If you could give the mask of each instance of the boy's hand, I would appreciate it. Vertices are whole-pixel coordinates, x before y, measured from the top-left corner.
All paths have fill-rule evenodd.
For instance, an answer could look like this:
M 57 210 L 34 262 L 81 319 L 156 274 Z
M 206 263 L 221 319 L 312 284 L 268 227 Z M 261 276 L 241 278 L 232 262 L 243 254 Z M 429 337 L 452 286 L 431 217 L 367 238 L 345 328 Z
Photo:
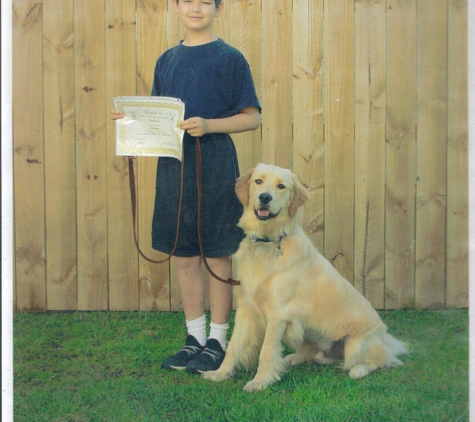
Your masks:
M 195 137 L 199 137 L 204 135 L 204 134 L 208 133 L 208 124 L 207 120 L 199 117 L 193 117 L 183 121 L 180 125 L 180 129 L 187 131 L 188 134 Z
M 116 120 L 121 119 L 125 116 L 117 111 L 118 110 L 110 110 L 110 117 L 112 120 Z

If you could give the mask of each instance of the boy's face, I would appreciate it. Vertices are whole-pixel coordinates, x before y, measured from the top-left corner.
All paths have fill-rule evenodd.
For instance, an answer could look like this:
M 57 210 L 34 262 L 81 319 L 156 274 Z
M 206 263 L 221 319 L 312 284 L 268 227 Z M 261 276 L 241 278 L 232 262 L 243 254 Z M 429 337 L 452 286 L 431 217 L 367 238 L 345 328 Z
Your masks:
M 178 2 L 174 1 L 176 11 L 181 21 L 187 29 L 198 30 L 206 30 L 211 28 L 214 18 L 219 16 L 223 7 L 223 3 L 220 3 L 217 8 L 215 4 L 215 0 L 179 0 Z

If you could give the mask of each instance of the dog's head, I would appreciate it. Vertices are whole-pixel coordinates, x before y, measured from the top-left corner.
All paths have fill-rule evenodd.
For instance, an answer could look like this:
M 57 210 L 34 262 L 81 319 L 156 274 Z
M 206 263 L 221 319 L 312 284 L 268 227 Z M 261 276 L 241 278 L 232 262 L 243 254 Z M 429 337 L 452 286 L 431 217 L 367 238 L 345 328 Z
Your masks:
M 253 208 L 255 216 L 261 221 L 265 221 L 270 220 L 279 216 L 292 217 L 295 215 L 299 207 L 303 205 L 308 199 L 308 193 L 304 186 L 298 181 L 297 177 L 288 170 L 276 166 L 263 164 L 259 164 L 247 174 L 238 179 L 235 190 L 240 201 L 244 206 Z

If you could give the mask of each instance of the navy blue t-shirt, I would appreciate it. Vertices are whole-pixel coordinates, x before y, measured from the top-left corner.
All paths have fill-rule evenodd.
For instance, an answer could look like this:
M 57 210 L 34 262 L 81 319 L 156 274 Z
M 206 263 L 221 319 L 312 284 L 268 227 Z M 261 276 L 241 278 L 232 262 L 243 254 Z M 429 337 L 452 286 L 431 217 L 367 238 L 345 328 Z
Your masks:
M 205 119 L 224 118 L 237 114 L 243 109 L 249 107 L 256 107 L 260 109 L 248 63 L 240 52 L 220 39 L 216 41 L 197 46 L 186 46 L 181 43 L 165 52 L 157 61 L 151 96 L 166 96 L 178 98 L 185 103 L 185 119 L 192 117 L 201 117 Z
M 223 118 L 238 114 L 243 108 L 254 107 L 260 109 L 248 63 L 239 51 L 219 39 L 207 44 L 196 46 L 185 46 L 181 43 L 162 54 L 157 61 L 151 95 L 180 98 L 185 104 L 185 118 L 198 117 L 208 119 Z M 204 254 L 208 257 L 224 257 L 234 254 L 244 236 L 237 224 L 243 209 L 234 191 L 235 183 L 239 175 L 237 156 L 234 143 L 228 134 L 207 134 L 200 137 L 202 165 L 202 199 L 201 228 Z M 175 158 L 161 157 L 158 162 L 155 206 L 152 227 L 152 248 L 170 254 L 175 242 L 180 191 L 180 179 L 181 163 Z M 200 256 L 198 236 L 195 139 L 185 132 L 183 141 L 184 167 L 184 187 L 180 220 L 179 236 L 175 256 Z

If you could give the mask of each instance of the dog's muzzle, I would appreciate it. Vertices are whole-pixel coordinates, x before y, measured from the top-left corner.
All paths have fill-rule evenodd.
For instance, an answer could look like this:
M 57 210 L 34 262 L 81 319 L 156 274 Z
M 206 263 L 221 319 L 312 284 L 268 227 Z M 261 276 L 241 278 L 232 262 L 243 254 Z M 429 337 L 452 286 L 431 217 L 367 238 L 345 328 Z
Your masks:
M 262 193 L 258 196 L 259 202 L 259 209 L 254 209 L 255 214 L 258 219 L 264 221 L 270 219 L 270 218 L 274 218 L 278 215 L 280 211 L 278 213 L 274 214 L 270 212 L 269 208 L 269 204 L 272 200 L 273 198 L 271 194 L 267 193 Z

